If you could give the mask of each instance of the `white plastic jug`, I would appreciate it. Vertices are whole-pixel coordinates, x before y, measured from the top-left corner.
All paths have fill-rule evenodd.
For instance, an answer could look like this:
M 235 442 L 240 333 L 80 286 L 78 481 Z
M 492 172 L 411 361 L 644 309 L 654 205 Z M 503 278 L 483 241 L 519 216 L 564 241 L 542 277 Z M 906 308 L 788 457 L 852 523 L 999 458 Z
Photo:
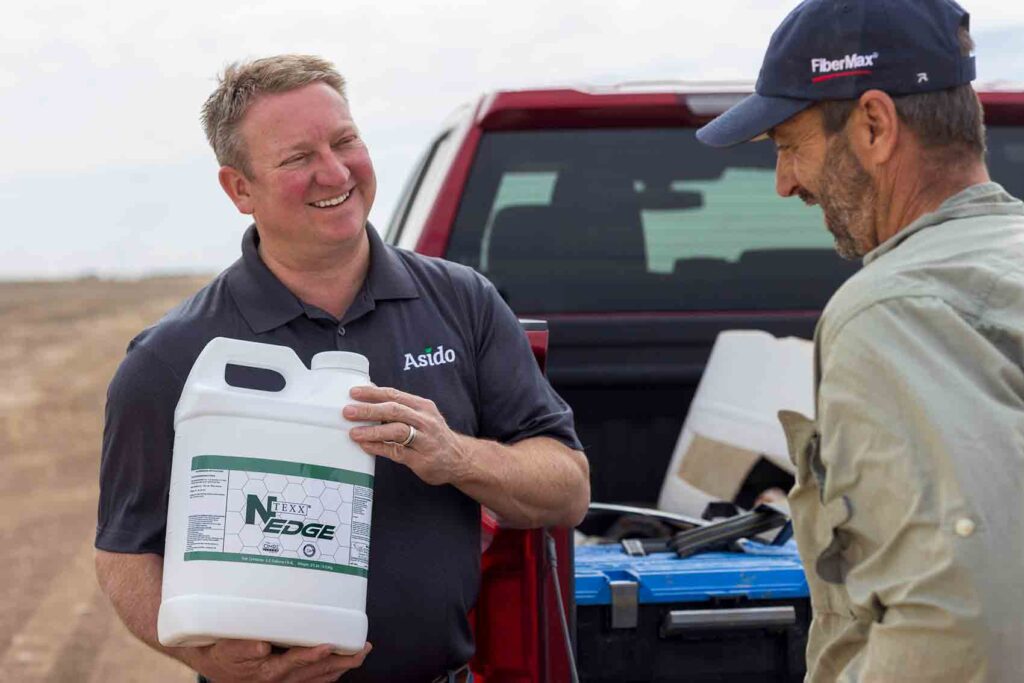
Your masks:
M 784 432 L 777 418 L 778 410 L 789 409 L 813 416 L 813 344 L 808 340 L 792 337 L 779 339 L 766 332 L 754 330 L 729 330 L 718 335 L 690 407 L 668 469 L 658 501 L 659 509 L 690 515 L 700 515 L 709 501 L 732 499 L 752 467 L 763 456 L 785 470 L 793 472 Z
M 164 646 L 204 645 L 223 638 L 265 640 L 282 646 L 331 644 L 338 653 L 355 653 L 365 645 L 367 629 L 365 609 L 375 459 L 361 450 L 347 435 L 352 424 L 340 415 L 353 386 L 370 384 L 366 357 L 353 353 L 326 352 L 315 355 L 309 370 L 288 347 L 216 337 L 200 353 L 186 381 L 174 415 L 175 438 L 169 500 L 158 638 Z M 225 378 L 227 364 L 271 370 L 284 377 L 284 389 L 276 392 L 230 386 Z

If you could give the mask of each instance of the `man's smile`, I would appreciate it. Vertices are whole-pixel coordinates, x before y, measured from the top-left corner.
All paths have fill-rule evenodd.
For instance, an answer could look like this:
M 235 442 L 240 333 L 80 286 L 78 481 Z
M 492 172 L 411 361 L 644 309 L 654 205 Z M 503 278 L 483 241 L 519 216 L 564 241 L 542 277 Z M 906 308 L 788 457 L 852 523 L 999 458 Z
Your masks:
M 329 208 L 340 205 L 347 200 L 351 193 L 351 190 L 336 197 L 309 203 L 309 205 L 318 208 Z

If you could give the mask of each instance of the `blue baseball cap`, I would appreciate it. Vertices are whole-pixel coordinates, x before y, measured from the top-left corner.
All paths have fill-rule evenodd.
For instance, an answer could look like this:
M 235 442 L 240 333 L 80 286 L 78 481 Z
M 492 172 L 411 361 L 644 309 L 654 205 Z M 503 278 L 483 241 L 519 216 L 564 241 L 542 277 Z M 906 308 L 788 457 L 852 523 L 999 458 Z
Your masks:
M 953 0 L 804 0 L 787 16 L 771 37 L 753 93 L 697 131 L 697 139 L 710 146 L 725 147 L 756 139 L 793 116 L 822 100 L 854 99 L 869 89 L 878 89 L 895 96 L 945 89 L 971 82 L 975 77 L 974 55 L 963 55 L 958 33 L 959 27 L 969 28 L 969 14 Z

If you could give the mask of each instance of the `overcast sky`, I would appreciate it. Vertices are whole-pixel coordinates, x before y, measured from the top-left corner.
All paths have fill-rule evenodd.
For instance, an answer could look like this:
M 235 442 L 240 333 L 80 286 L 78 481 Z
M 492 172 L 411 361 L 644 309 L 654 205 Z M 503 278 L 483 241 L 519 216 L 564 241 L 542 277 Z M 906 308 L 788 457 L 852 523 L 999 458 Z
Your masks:
M 215 74 L 230 60 L 287 52 L 315 53 L 333 60 L 348 80 L 353 112 L 369 145 L 378 175 L 378 195 L 370 220 L 384 226 L 407 174 L 445 116 L 460 104 L 494 88 L 661 79 L 754 79 L 771 30 L 796 2 L 769 0 L 655 0 L 607 2 L 592 0 L 532 0 L 434 3 L 352 0 L 321 3 L 183 1 L 162 4 L 123 0 L 89 3 L 42 0 L 38 3 L 5 3 L 0 15 L 5 40 L 0 48 L 0 200 L 4 221 L 0 279 L 219 270 L 235 259 L 246 218 L 236 213 L 216 183 L 216 165 L 198 123 L 198 109 L 215 84 Z M 1019 47 L 1024 25 L 1024 2 L 976 0 L 964 4 L 971 11 L 981 79 L 1024 80 L 1024 52 Z

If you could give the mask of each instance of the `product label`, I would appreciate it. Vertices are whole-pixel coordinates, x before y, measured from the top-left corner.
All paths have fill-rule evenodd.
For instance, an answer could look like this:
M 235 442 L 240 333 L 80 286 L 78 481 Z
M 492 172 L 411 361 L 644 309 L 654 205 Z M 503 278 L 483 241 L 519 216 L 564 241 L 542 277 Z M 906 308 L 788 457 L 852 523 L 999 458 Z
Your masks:
M 202 560 L 269 564 L 343 573 L 366 577 L 369 557 L 373 476 L 336 468 L 264 459 L 211 455 L 203 455 L 192 458 L 189 495 L 185 561 Z

